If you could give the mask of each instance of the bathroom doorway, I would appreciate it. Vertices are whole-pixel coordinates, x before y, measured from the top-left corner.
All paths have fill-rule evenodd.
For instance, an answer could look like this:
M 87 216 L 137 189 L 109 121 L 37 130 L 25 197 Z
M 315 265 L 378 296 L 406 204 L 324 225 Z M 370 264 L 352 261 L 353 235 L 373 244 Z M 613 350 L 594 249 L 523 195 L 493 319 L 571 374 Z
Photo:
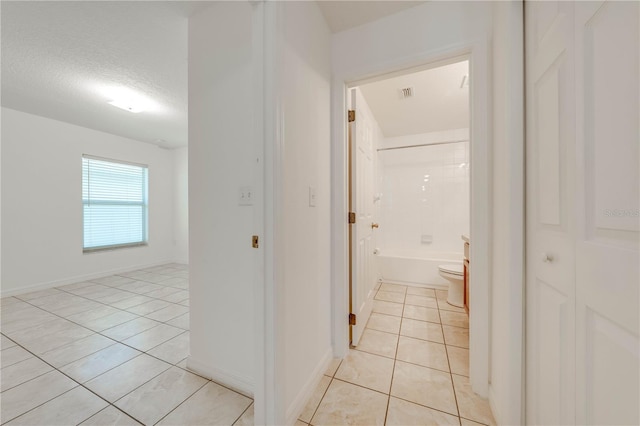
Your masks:
M 471 391 L 469 320 L 464 301 L 463 263 L 471 229 L 471 173 L 472 169 L 469 58 L 463 57 L 351 85 L 347 88 L 348 126 L 349 249 L 350 283 L 349 289 L 350 315 L 349 349 L 342 360 L 337 360 L 326 373 L 339 380 L 340 386 L 354 390 L 350 383 L 390 395 L 389 412 L 420 409 L 424 424 L 434 422 L 433 413 L 420 407 L 434 408 L 451 423 L 458 416 L 485 424 L 495 423 L 488 401 Z M 457 298 L 451 298 L 450 285 L 457 285 Z M 400 400 L 404 400 L 402 409 L 394 405 Z M 319 388 L 326 390 L 327 380 Z
M 386 319 L 382 316 L 395 308 L 391 303 L 405 303 L 398 294 L 391 294 L 386 290 L 412 288 L 415 297 L 409 298 L 421 308 L 406 313 L 410 319 L 440 323 L 439 307 L 456 314 L 451 319 L 447 313 L 445 321 L 468 326 L 464 287 L 464 247 L 469 242 L 470 226 L 470 143 L 469 62 L 467 58 L 458 58 L 433 66 L 414 69 L 348 88 L 349 128 L 349 184 L 350 344 L 356 348 L 363 336 L 368 345 L 367 322 Z M 433 296 L 433 300 L 421 299 L 420 295 Z

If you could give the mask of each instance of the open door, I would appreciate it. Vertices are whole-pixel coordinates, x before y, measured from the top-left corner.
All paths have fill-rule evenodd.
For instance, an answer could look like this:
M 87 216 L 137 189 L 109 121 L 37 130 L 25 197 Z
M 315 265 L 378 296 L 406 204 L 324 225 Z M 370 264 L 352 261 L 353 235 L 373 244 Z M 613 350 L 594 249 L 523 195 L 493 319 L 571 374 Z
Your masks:
M 373 138 L 374 132 L 369 110 L 365 108 L 359 108 L 358 105 L 366 105 L 359 89 L 350 89 L 351 106 L 349 117 L 349 185 L 350 191 L 349 202 L 350 242 L 350 304 L 351 344 L 355 347 L 358 343 L 372 311 L 376 280 L 374 258 L 373 229 L 378 225 L 373 223 L 374 203 L 374 154 L 375 150 Z

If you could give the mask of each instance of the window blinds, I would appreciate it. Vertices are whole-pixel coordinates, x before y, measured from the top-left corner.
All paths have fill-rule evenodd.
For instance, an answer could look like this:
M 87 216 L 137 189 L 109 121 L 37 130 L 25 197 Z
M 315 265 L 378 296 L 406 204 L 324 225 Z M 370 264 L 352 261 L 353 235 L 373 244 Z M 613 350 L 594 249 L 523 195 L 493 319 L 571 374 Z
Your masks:
M 82 186 L 84 237 L 83 249 L 85 252 L 120 247 L 146 244 L 148 236 L 147 226 L 148 206 L 148 168 L 144 165 L 138 165 L 86 156 L 82 157 Z

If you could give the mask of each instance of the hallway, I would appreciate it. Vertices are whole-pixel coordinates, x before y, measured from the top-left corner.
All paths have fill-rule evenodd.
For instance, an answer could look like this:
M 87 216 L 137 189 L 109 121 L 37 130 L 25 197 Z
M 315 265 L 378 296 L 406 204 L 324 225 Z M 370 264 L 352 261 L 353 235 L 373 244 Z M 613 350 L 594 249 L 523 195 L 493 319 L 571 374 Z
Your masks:
M 451 306 L 446 301 L 446 291 L 382 283 L 375 297 L 373 312 L 358 346 L 343 360 L 334 359 L 299 418 L 298 426 L 309 424 L 314 426 L 354 424 L 363 425 L 491 425 L 495 424 L 488 402 L 473 393 L 468 382 L 469 348 L 468 318 L 463 309 Z

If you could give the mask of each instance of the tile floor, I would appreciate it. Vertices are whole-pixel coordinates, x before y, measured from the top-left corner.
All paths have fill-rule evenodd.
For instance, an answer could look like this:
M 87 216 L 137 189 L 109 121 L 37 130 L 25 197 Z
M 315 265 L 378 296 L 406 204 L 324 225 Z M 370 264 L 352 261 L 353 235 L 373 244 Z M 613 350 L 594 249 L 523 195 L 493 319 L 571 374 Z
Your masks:
M 189 311 L 188 270 L 186 265 L 170 264 L 1 299 L 0 423 L 14 425 L 137 425 L 253 425 L 253 406 L 251 399 L 185 370 L 189 339 Z M 446 304 L 446 292 L 382 283 L 375 297 L 373 312 L 358 346 L 343 360 L 334 360 L 301 415 L 297 425 L 460 425 L 495 424 L 488 403 L 471 392 L 468 380 L 468 319 L 464 311 Z
M 155 425 L 253 425 L 253 400 L 185 370 L 189 341 L 189 310 L 188 269 L 186 265 L 170 264 L 1 299 L 0 404 L 0 423 L 12 425 Z
M 447 304 L 445 291 L 386 284 L 382 284 L 376 293 L 373 311 L 357 348 L 351 350 L 344 360 L 334 359 L 300 416 L 297 425 L 403 425 L 495 425 L 488 402 L 473 393 L 468 380 L 468 364 L 469 348 L 468 318 L 464 310 Z

